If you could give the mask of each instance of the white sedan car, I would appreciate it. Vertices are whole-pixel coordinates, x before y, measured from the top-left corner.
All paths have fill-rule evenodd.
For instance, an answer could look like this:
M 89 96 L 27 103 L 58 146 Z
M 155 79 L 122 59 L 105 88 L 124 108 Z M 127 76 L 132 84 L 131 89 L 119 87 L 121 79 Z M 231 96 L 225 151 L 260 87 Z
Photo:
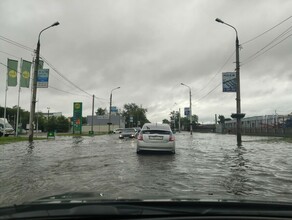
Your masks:
M 148 123 L 144 124 L 138 136 L 137 141 L 137 148 L 136 150 L 138 154 L 142 151 L 161 151 L 170 152 L 174 154 L 175 152 L 175 137 L 169 125 L 167 124 L 151 123 Z

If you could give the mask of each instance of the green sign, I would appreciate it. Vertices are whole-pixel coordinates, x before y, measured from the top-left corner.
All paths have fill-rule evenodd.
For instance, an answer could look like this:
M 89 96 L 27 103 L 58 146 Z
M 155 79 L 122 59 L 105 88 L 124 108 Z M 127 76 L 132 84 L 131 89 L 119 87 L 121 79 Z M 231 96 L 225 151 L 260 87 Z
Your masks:
M 47 134 L 47 138 L 55 138 L 55 132 L 51 131 L 50 130 Z
M 82 131 L 82 103 L 80 102 L 75 102 L 73 105 L 73 134 L 76 133 L 80 133 L 81 135 Z

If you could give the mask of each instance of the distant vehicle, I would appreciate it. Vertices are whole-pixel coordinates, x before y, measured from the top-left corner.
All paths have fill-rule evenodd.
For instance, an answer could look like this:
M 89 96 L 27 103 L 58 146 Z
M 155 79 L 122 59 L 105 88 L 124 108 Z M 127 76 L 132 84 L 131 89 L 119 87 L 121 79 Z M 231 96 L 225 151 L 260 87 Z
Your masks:
M 113 133 L 116 134 L 118 134 L 122 132 L 123 128 L 117 128 L 115 129 L 114 129 Z
M 120 139 L 127 138 L 135 138 L 135 135 L 137 131 L 135 130 L 137 129 L 131 128 L 124 128 L 120 134 L 119 137 Z
M 137 141 L 137 153 L 139 153 L 142 151 L 161 151 L 170 152 L 174 154 L 175 152 L 175 137 L 169 125 L 167 124 L 149 123 L 145 123 L 147 124 L 144 124 L 138 136 Z
M 14 135 L 15 133 L 15 132 L 12 126 L 8 123 L 7 119 L 1 118 L 0 119 L 0 137 L 3 136 L 4 132 L 6 137 L 10 135 Z M 5 133 L 4 130 L 4 126 L 5 128 Z M 5 127 L 4 125 L 5 122 Z

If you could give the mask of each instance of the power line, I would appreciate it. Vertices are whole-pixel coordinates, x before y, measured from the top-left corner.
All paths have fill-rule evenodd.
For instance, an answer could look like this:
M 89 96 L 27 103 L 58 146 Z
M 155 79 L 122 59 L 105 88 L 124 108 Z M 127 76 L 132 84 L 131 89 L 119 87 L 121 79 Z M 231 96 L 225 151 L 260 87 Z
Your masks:
M 21 58 L 14 55 L 6 52 L 4 51 L 0 51 L 0 53 L 2 53 L 13 57 L 18 59 L 22 59 Z
M 278 40 L 286 35 L 292 30 L 292 26 L 291 26 L 288 28 L 279 35 L 266 45 L 255 53 L 250 56 L 247 58 L 242 62 L 242 66 L 252 61 L 258 57 L 262 55 L 273 48 L 281 43 L 290 37 L 291 37 L 292 34 L 289 35 L 277 43 L 273 45 L 271 44 L 275 43 Z
M 198 102 L 209 95 L 210 94 L 218 88 L 222 83 L 221 82 L 218 84 L 211 90 L 205 95 L 198 99 L 196 102 Z
M 202 89 L 198 91 L 198 93 L 206 89 L 209 84 L 214 80 L 216 76 L 220 73 L 230 60 L 233 55 L 234 55 L 235 51 L 235 49 L 225 62 L 222 66 L 222 67 L 218 69 L 218 70 L 214 75 Z
M 292 18 L 292 16 L 289 16 L 289 17 L 285 19 L 276 25 L 266 31 L 261 34 L 260 34 L 253 38 L 241 44 L 242 45 L 246 44 L 258 38 L 272 30 L 277 27 L 291 18 Z
M 291 31 L 292 26 L 291 26 L 274 39 L 268 44 L 260 50 L 245 60 L 251 59 L 254 55 L 255 56 L 254 59 L 258 57 L 258 56 L 262 55 L 285 40 L 290 37 L 291 37 L 292 34 L 281 40 L 281 41 L 270 47 L 265 51 L 262 54 L 256 55 L 272 44 L 280 38 L 282 37 Z M 289 17 L 279 23 L 261 34 L 241 44 L 242 45 L 246 44 L 251 42 L 272 30 L 277 27 L 291 18 L 292 18 L 292 16 L 289 16 Z M 209 85 L 211 81 L 213 81 L 216 76 L 224 67 L 229 61 L 235 52 L 235 50 L 228 59 L 223 65 L 220 69 L 206 85 L 207 86 Z M 211 90 L 205 95 L 198 99 L 197 102 L 198 102 L 206 97 L 218 88 L 221 84 L 222 83 L 219 83 Z M 241 65 L 242 66 L 247 63 L 247 61 Z M 199 92 L 204 90 L 206 87 L 202 89 Z M 248 62 L 251 62 L 253 59 L 249 61 Z
M 93 95 L 89 93 L 82 89 L 78 86 L 72 82 L 66 77 L 57 70 L 53 65 L 48 62 L 48 60 L 46 60 L 43 56 L 42 58 L 46 64 L 50 67 L 60 76 L 65 80 L 70 83 L 70 84 L 84 93 L 90 96 L 91 96 Z
M 69 94 L 77 96 L 81 96 L 84 97 L 89 98 L 91 97 L 79 94 L 75 94 L 67 91 L 62 90 L 52 86 L 50 86 L 48 87 L 58 91 Z
M 0 35 L 0 40 L 2 40 L 13 45 L 29 51 L 32 52 L 34 52 L 34 49 L 19 43 L 10 39 Z
M 93 94 L 91 94 L 82 89 L 72 82 L 66 77 L 62 74 L 51 64 L 43 57 L 42 58 L 46 64 L 48 64 L 53 70 L 55 72 L 67 82 L 71 84 L 74 87 L 85 93 L 88 96 L 84 96 L 86 97 L 90 96 L 91 98 Z M 95 99 L 99 101 L 103 100 L 107 100 L 106 99 L 98 97 L 95 94 Z M 54 89 L 64 92 L 66 92 L 66 91 L 58 89 L 54 87 Z M 79 94 L 75 94 L 71 93 L 71 94 L 76 95 L 77 95 Z M 78 95 L 80 96 L 82 96 L 82 95 Z

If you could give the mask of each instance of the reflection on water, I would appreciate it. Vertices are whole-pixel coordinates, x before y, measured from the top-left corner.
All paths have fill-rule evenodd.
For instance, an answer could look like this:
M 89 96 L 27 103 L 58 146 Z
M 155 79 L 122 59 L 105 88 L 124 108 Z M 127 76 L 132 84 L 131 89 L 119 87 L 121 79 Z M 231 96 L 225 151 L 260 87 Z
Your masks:
M 27 153 L 30 154 L 33 152 L 34 146 L 34 142 L 29 142 L 27 148 Z
M 54 140 L 39 140 L 31 143 L 22 142 L 5 145 L 1 145 L 0 166 L 0 207 L 4 204 L 18 203 L 43 197 L 68 192 L 82 192 L 89 191 L 101 193 L 111 198 L 154 198 L 175 198 L 179 197 L 196 198 L 210 198 L 255 199 L 292 200 L 292 162 L 287 155 L 292 155 L 292 149 L 289 143 L 277 140 L 276 143 L 266 138 L 243 136 L 243 145 L 237 148 L 236 137 L 232 135 L 206 134 L 194 133 L 191 137 L 189 133 L 176 133 L 176 154 L 147 153 L 136 155 L 136 140 L 119 140 L 118 136 L 110 135 L 87 137 L 58 137 Z
M 77 147 L 82 145 L 82 143 L 84 140 L 85 139 L 81 136 L 73 136 L 72 139 L 73 143 L 72 144 L 73 147 Z
M 224 157 L 224 162 L 228 164 L 229 170 L 229 174 L 225 177 L 227 178 L 223 181 L 223 185 L 226 189 L 228 193 L 231 193 L 237 195 L 247 195 L 253 189 L 248 185 L 249 179 L 247 176 L 247 170 L 249 166 L 248 163 L 248 159 L 245 158 L 244 155 L 246 153 L 246 149 L 242 146 L 238 146 L 240 147 L 236 147 L 233 151 L 231 151 L 229 156 Z

